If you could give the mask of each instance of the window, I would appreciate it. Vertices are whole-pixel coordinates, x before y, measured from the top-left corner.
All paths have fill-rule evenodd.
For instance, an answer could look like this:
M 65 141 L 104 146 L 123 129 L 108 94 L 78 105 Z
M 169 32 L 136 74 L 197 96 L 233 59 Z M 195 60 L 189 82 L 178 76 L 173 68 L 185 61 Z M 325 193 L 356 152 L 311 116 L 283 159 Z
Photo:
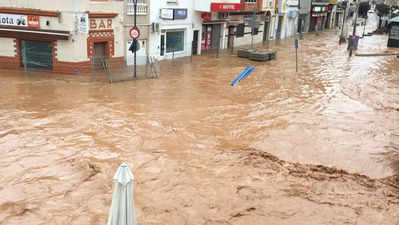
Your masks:
M 137 15 L 146 15 L 147 13 L 147 0 L 137 0 Z M 127 15 L 134 15 L 134 0 L 128 0 L 127 3 Z
M 41 41 L 21 40 L 20 44 L 21 44 L 20 54 L 21 56 L 21 67 L 23 67 L 25 63 L 28 68 L 46 69 L 50 69 L 50 71 L 53 67 L 53 60 L 52 47 L 51 42 Z
M 172 32 L 167 32 L 166 37 L 166 52 L 169 53 L 175 52 L 184 51 L 184 31 L 170 31 Z
M 256 3 L 256 0 L 245 0 L 246 3 Z

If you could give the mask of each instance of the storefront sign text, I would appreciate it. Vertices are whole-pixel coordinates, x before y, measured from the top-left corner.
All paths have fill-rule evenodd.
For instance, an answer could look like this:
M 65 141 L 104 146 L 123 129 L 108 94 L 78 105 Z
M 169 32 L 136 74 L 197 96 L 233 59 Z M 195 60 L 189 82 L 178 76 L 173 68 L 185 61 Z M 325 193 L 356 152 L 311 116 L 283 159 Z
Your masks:
M 40 28 L 40 21 L 39 16 L 24 15 L 10 14 L 0 14 L 0 25 L 13 26 L 29 27 L 34 28 Z
M 211 3 L 211 11 L 240 11 L 240 4 L 238 3 Z
M 201 18 L 202 18 L 204 22 L 208 22 L 211 21 L 211 13 L 202 13 Z
M 288 0 L 287 3 L 289 6 L 298 6 L 298 0 Z
M 89 29 L 89 21 L 88 14 L 86 13 L 80 13 L 76 14 L 77 27 L 77 31 L 80 33 L 88 33 Z
M 93 30 L 110 29 L 112 29 L 112 19 L 90 19 L 90 29 Z
M 163 19 L 169 20 L 173 20 L 174 16 L 174 11 L 173 9 L 169 9 L 163 8 L 165 9 L 161 9 L 160 12 L 160 18 Z
M 186 19 L 187 17 L 187 9 L 175 9 L 172 11 L 174 11 L 173 15 L 174 19 Z

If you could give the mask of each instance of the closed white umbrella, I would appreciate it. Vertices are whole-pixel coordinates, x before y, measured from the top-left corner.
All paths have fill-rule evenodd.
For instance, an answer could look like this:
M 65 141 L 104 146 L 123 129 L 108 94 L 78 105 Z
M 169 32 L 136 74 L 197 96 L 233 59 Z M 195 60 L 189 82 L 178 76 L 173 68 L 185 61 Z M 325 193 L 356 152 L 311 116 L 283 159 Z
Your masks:
M 122 163 L 118 169 L 114 176 L 115 185 L 113 193 L 111 206 L 107 225 L 136 225 L 136 220 L 134 207 L 133 190 L 133 183 L 134 177 L 131 171 L 128 167 L 126 163 Z

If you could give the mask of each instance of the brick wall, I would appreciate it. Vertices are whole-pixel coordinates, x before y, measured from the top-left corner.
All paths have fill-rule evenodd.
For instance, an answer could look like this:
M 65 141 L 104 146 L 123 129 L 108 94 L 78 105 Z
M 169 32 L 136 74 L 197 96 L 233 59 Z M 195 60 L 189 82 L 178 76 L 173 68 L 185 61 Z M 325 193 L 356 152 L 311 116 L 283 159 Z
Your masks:
M 264 0 L 257 0 L 256 2 L 252 2 L 248 3 L 244 0 L 241 0 L 241 11 L 253 11 L 256 7 L 258 11 L 262 11 L 263 7 L 262 5 L 263 3 L 262 1 Z
M 92 71 L 92 57 L 91 60 L 77 62 L 71 62 L 59 61 L 57 57 L 58 54 L 57 49 L 57 41 L 52 41 L 53 67 L 52 72 L 70 74 L 84 73 L 88 73 Z M 106 56 L 109 60 L 110 66 L 112 68 L 124 68 L 124 57 L 113 57 L 114 53 L 114 37 L 112 31 L 112 35 L 105 36 L 99 37 L 88 37 L 88 45 L 87 49 L 89 57 L 93 56 L 94 52 L 94 43 L 99 42 L 106 42 L 106 48 L 105 52 Z M 23 67 L 21 65 L 21 54 L 20 39 L 14 39 L 14 45 L 15 57 L 10 57 L 0 56 L 0 69 L 8 69 L 23 70 Z

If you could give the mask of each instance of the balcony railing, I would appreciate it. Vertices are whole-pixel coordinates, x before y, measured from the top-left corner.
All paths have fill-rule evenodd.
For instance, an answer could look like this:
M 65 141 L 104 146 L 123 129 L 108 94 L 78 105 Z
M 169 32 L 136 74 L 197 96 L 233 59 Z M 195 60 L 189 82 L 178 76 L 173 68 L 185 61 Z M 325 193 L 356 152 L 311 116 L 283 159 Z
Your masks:
M 147 4 L 147 0 L 137 0 L 137 15 L 146 15 L 147 13 L 148 8 Z M 134 1 L 132 0 L 128 0 L 127 7 L 127 15 L 134 15 Z

